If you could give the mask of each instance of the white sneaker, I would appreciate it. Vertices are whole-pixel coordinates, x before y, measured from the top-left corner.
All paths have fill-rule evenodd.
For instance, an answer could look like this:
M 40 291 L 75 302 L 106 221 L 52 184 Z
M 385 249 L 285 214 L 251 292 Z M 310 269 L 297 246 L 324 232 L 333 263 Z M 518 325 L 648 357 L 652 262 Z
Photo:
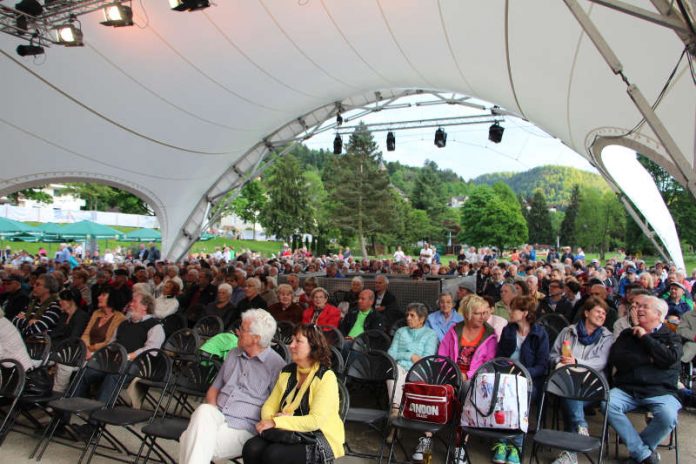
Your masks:
M 412 461 L 416 461 L 421 462 L 423 461 L 423 456 L 425 451 L 431 448 L 432 444 L 432 438 L 430 437 L 423 436 L 419 438 L 419 442 L 412 456 Z
M 457 464 L 468 464 L 468 463 L 465 451 L 463 447 L 456 447 L 454 451 L 454 463 Z
M 578 428 L 578 432 L 576 432 L 580 435 L 587 436 L 589 436 L 589 432 L 588 428 L 583 426 L 579 426 Z
M 564 451 L 560 453 L 557 459 L 556 458 L 551 464 L 578 464 L 576 453 L 568 452 L 569 451 Z

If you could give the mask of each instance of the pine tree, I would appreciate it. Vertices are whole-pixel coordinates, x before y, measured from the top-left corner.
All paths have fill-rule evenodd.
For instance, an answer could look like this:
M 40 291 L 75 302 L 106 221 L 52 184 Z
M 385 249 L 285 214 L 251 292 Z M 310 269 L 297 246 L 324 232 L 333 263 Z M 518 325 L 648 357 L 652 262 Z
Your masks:
M 551 244 L 553 241 L 551 219 L 544 193 L 540 189 L 536 189 L 530 201 L 530 208 L 526 216 L 529 233 L 529 242 L 537 244 Z
M 246 183 L 242 188 L 240 194 L 232 203 L 232 211 L 247 223 L 252 222 L 253 234 L 252 240 L 256 240 L 256 225 L 260 214 L 266 203 L 266 196 L 265 191 L 259 180 L 255 179 Z
M 344 235 L 357 237 L 362 255 L 367 256 L 366 238 L 389 229 L 393 218 L 392 197 L 389 191 L 389 181 L 386 170 L 382 166 L 382 157 L 372 135 L 362 122 L 352 134 L 346 148 L 346 154 L 337 158 L 330 178 L 326 179 L 330 186 L 330 197 L 332 204 L 332 216 L 334 224 L 341 230 Z
M 575 184 L 573 188 L 569 205 L 566 209 L 564 218 L 560 228 L 560 240 L 562 245 L 573 246 L 576 242 L 576 237 L 575 233 L 576 227 L 576 222 L 580 201 L 580 192 L 579 185 Z

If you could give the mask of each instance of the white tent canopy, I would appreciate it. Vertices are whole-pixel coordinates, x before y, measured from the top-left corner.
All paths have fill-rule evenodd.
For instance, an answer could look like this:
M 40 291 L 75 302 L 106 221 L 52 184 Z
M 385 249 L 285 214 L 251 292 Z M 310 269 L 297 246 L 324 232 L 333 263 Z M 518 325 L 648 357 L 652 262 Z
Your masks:
M 101 26 L 98 11 L 81 17 L 85 48 L 50 47 L 42 58 L 21 58 L 13 51 L 22 40 L 0 34 L 0 73 L 5 97 L 0 109 L 1 160 L 0 195 L 50 181 L 99 181 L 131 191 L 147 201 L 156 213 L 162 228 L 164 254 L 172 260 L 183 255 L 198 235 L 212 203 L 224 193 L 243 184 L 270 149 L 335 115 L 338 103 L 350 108 L 424 89 L 455 92 L 489 101 L 534 123 L 575 150 L 609 177 L 600 157 L 601 147 L 610 144 L 626 145 L 654 159 L 694 192 L 695 91 L 687 60 L 683 58 L 654 112 L 655 117 L 631 132 L 644 116 L 633 101 L 655 103 L 684 49 L 685 24 L 676 7 L 668 17 L 659 14 L 673 2 L 662 0 L 630 2 L 668 23 L 680 24 L 679 31 L 589 1 L 417 0 L 225 0 L 208 9 L 191 13 L 171 12 L 165 0 L 132 3 L 138 27 L 113 28 Z M 617 70 L 617 59 L 625 79 L 613 73 L 610 64 Z M 681 261 L 672 247 L 667 246 L 673 259 Z M 574 15 L 566 4 L 579 6 Z

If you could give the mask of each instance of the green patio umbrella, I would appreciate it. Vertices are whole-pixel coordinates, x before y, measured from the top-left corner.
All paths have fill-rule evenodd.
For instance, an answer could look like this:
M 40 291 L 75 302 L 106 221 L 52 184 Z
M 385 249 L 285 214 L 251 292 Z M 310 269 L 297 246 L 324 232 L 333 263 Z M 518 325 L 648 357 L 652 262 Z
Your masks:
M 44 237 L 49 236 L 59 236 L 64 228 L 60 224 L 54 223 L 48 222 L 50 223 L 42 223 L 36 226 L 36 229 L 40 231 L 44 234 Z
M 157 242 L 161 241 L 161 233 L 157 230 L 152 229 L 148 228 L 144 228 L 132 231 L 124 235 L 121 240 L 123 241 L 142 242 Z
M 33 234 L 40 233 L 33 227 L 18 221 L 3 217 L 0 217 L 0 238 L 4 238 L 22 234 Z
M 78 239 L 82 240 L 93 239 L 119 239 L 124 233 L 107 226 L 87 220 L 65 225 L 61 228 L 60 237 L 67 239 Z

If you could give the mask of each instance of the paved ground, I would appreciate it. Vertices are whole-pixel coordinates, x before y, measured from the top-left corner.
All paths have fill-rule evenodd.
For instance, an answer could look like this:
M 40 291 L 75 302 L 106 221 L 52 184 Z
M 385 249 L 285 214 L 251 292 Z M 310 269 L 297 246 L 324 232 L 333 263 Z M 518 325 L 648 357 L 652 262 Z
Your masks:
M 19 464 L 35 462 L 27 458 L 37 443 L 38 437 L 15 432 L 11 432 L 0 449 L 0 464 Z M 696 414 L 689 411 L 681 411 L 679 427 L 680 462 L 688 464 L 696 462 Z M 379 438 L 375 432 L 349 424 L 347 431 L 348 442 L 356 449 L 377 452 L 379 448 Z M 58 444 L 52 444 L 48 449 L 42 461 L 53 464 L 74 464 L 79 456 L 79 450 Z M 472 455 L 471 461 L 475 463 L 490 463 L 489 444 L 475 439 L 470 444 Z M 442 463 L 444 459 L 444 445 L 437 441 L 433 463 Z M 417 435 L 405 434 L 400 438 L 409 452 L 417 440 Z M 675 463 L 675 451 L 660 450 L 663 464 Z M 347 464 L 353 464 L 371 462 L 372 460 L 353 457 L 346 457 L 338 461 Z M 126 440 L 130 447 L 136 449 L 140 442 L 135 437 L 117 433 L 119 437 Z M 613 432 L 610 440 L 611 444 L 606 462 L 615 462 Z M 162 443 L 169 452 L 176 456 L 178 444 L 166 441 Z M 540 461 L 544 463 L 550 463 L 554 457 L 550 452 L 542 453 Z M 94 464 L 116 461 L 98 456 L 93 459 Z M 598 424 L 599 416 L 590 418 L 591 429 Z M 620 460 L 628 455 L 625 447 L 620 447 Z M 635 423 L 641 423 L 644 419 L 639 416 L 631 415 Z M 398 452 L 398 459 L 404 459 L 403 452 Z M 590 462 L 583 458 L 580 462 Z M 527 453 L 525 461 L 529 462 Z

